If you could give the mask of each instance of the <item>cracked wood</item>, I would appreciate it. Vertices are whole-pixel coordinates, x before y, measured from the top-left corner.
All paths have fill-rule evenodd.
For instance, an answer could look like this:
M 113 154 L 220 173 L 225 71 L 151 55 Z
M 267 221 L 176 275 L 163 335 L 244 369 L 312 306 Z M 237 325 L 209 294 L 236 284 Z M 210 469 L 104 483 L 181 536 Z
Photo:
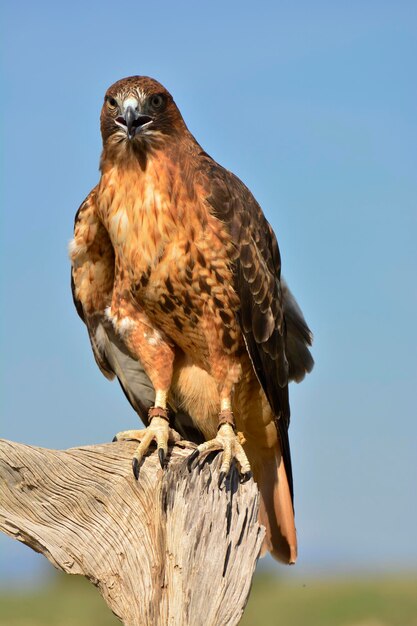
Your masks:
M 136 444 L 132 442 L 88 446 L 61 451 L 44 449 L 2 440 L 0 446 L 0 530 L 45 555 L 54 566 L 68 573 L 84 575 L 98 587 L 108 605 L 126 626 L 186 626 L 233 626 L 239 622 L 247 600 L 254 570 L 265 531 L 257 522 L 259 495 L 254 481 L 240 485 L 237 473 L 233 471 L 226 488 L 218 489 L 220 458 L 198 466 L 190 473 L 185 463 L 189 452 L 176 447 L 170 450 L 167 470 L 161 471 L 156 454 L 150 454 L 142 465 L 138 483 L 134 480 L 131 470 L 131 457 Z

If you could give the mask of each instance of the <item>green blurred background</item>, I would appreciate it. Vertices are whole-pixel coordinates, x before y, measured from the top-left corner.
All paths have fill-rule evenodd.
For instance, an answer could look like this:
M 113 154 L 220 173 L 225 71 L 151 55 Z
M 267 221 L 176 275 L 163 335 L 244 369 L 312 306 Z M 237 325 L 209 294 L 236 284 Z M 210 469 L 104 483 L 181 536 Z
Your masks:
M 417 467 L 416 320 L 417 210 L 417 4 L 415 0 L 293 0 L 214 0 L 210 2 L 133 0 L 11 1 L 0 2 L 2 96 L 0 100 L 1 145 L 0 314 L 1 437 L 56 449 L 111 440 L 115 432 L 135 426 L 136 420 L 117 385 L 104 380 L 94 363 L 87 335 L 73 308 L 69 286 L 69 264 L 66 250 L 76 209 L 97 181 L 101 145 L 98 120 L 104 90 L 115 80 L 131 74 L 148 74 L 160 80 L 173 94 L 191 131 L 209 154 L 240 177 L 254 193 L 278 236 L 284 272 L 315 334 L 315 371 L 302 384 L 291 387 L 292 422 L 290 432 L 294 472 L 299 559 L 293 569 L 266 560 L 260 564 L 244 619 L 245 625 L 417 626 Z M 3 536 L 0 540 L 0 625 L 103 625 L 116 623 L 94 588 L 76 578 L 56 576 L 39 555 Z
M 370 578 L 357 577 L 289 582 L 282 578 L 266 574 L 258 574 L 255 578 L 248 604 L 240 626 L 417 626 L 417 578 L 415 574 L 392 578 L 378 576 Z M 74 576 L 58 575 L 41 590 L 23 594 L 16 591 L 0 595 L 0 626 L 112 626 L 121 623 L 107 608 L 98 591 L 85 580 Z

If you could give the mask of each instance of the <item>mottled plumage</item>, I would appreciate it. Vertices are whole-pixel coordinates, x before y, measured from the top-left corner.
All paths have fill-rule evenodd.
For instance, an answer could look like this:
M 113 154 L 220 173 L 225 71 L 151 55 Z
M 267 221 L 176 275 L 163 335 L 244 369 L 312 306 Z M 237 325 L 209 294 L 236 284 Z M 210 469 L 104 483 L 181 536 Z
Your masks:
M 134 466 L 135 472 L 151 438 L 156 438 L 163 458 L 168 438 L 168 425 L 164 426 L 166 399 L 172 408 L 171 425 L 185 438 L 202 444 L 201 451 L 217 445 L 223 447 L 227 470 L 234 455 L 245 472 L 251 466 L 262 493 L 261 519 L 267 528 L 267 548 L 282 561 L 293 562 L 297 553 L 292 504 L 292 474 L 288 433 L 289 419 L 288 382 L 301 380 L 314 364 L 308 349 L 312 337 L 299 308 L 281 277 L 281 263 L 277 240 L 254 197 L 241 181 L 208 156 L 189 132 L 171 96 L 159 83 L 147 77 L 133 77 L 116 82 L 107 92 L 101 115 L 103 146 L 100 181 L 81 206 L 76 216 L 74 238 L 70 246 L 74 300 L 78 311 L 87 326 L 95 358 L 103 374 L 110 378 L 117 376 L 130 403 L 147 425 L 149 408 L 155 402 L 158 415 L 151 413 L 149 429 L 140 435 L 141 443 Z M 238 434 L 234 435 L 231 426 L 235 421 Z

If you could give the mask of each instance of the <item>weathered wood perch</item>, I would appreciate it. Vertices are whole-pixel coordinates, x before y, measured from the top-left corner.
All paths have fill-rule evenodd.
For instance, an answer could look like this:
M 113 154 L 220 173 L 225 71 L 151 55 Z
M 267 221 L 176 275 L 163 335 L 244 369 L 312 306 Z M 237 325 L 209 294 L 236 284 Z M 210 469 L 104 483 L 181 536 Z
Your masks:
M 126 442 L 75 448 L 64 451 L 49 450 L 0 440 L 0 529 L 46 556 L 54 566 L 68 573 L 84 575 L 98 587 L 108 605 L 126 626 L 232 626 L 239 622 L 246 603 L 264 532 L 257 522 L 258 492 L 253 480 L 241 485 L 234 470 L 226 487 L 218 488 L 219 458 L 199 466 L 189 474 L 185 461 L 190 451 L 175 447 L 171 452 L 168 469 L 161 471 L 156 454 L 147 456 L 136 483 L 131 470 L 131 460 L 136 442 Z

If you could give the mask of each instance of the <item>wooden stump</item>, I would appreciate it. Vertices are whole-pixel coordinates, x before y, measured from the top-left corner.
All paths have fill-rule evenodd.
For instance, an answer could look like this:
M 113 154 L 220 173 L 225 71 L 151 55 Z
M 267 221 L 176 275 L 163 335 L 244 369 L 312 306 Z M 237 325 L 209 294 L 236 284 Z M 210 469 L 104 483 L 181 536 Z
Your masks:
M 76 448 L 63 451 L 49 450 L 0 440 L 0 530 L 46 556 L 54 566 L 68 573 L 84 575 L 98 587 L 108 605 L 126 626 L 232 626 L 239 622 L 247 600 L 264 533 L 257 520 L 259 502 L 257 487 L 252 480 L 244 484 L 239 483 L 237 472 L 233 470 L 225 486 L 218 488 L 220 458 L 198 465 L 190 474 L 185 461 L 190 452 L 177 447 L 171 449 L 167 469 L 161 470 L 156 454 L 150 454 L 142 465 L 138 483 L 133 477 L 131 461 L 136 442 L 125 442 Z

